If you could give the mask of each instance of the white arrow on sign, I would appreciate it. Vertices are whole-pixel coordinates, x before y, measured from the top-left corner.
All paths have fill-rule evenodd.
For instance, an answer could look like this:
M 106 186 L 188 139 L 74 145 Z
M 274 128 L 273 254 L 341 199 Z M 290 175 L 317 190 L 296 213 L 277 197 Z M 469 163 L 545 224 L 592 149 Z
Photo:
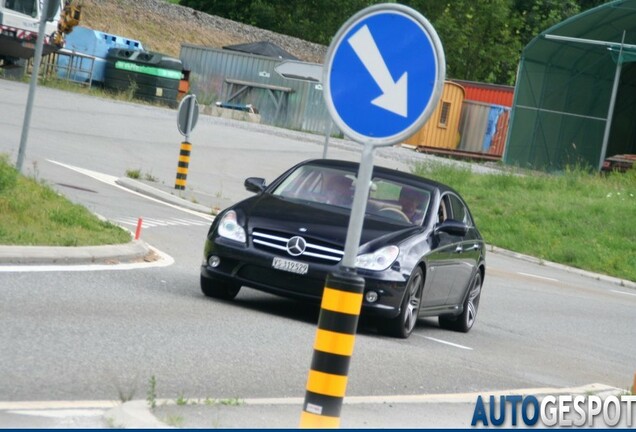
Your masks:
M 403 117 L 407 117 L 407 72 L 404 72 L 397 82 L 393 81 L 391 74 L 379 50 L 367 25 L 365 25 L 348 39 L 348 41 L 352 48 L 381 90 L 383 94 L 372 101 L 373 104 Z

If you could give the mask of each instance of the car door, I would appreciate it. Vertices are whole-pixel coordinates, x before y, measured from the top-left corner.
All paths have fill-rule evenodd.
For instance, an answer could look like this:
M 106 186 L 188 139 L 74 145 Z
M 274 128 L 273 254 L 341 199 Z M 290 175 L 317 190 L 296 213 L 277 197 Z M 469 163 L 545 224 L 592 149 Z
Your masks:
M 449 194 L 446 196 L 450 206 L 451 218 L 465 224 L 469 227 L 465 235 L 461 237 L 457 236 L 453 245 L 453 263 L 454 273 L 453 286 L 450 292 L 447 300 L 447 304 L 458 304 L 463 301 L 467 287 L 476 268 L 481 251 L 482 243 L 478 238 L 471 216 L 464 202 L 456 194 Z
M 425 290 L 422 300 L 423 307 L 439 306 L 446 304 L 448 298 L 452 290 L 456 273 L 456 259 L 454 239 L 446 233 L 434 233 L 432 239 L 432 249 L 427 259 L 427 274 Z M 437 226 L 450 217 L 450 203 L 447 196 L 442 196 L 440 202 L 437 212 L 437 220 L 435 225 Z

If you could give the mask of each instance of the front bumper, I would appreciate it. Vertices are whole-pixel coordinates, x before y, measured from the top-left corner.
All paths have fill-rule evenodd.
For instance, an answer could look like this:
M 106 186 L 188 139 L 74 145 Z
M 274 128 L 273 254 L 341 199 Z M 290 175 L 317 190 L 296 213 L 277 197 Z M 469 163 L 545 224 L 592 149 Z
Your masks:
M 307 262 L 309 266 L 307 274 L 301 275 L 272 268 L 272 262 L 275 256 L 293 260 L 283 253 L 279 255 L 223 239 L 218 237 L 215 241 L 206 240 L 204 251 L 204 261 L 201 267 L 201 277 L 235 283 L 277 295 L 318 303 L 321 299 L 327 275 L 338 270 L 338 264 L 332 265 L 316 262 Z M 382 272 L 358 270 L 358 275 L 365 278 L 365 292 L 374 291 L 378 294 L 378 300 L 372 303 L 363 300 L 362 313 L 368 316 L 377 316 L 387 318 L 395 317 L 399 312 L 408 276 L 404 277 L 399 271 L 389 269 Z M 213 255 L 220 257 L 220 264 L 215 267 L 208 265 L 209 258 Z

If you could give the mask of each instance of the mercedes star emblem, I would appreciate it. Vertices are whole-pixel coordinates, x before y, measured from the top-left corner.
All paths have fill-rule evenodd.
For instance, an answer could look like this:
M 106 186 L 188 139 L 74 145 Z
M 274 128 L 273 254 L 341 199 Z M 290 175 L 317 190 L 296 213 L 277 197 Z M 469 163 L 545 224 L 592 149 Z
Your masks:
M 304 252 L 306 247 L 306 243 L 305 239 L 299 236 L 294 236 L 288 241 L 286 246 L 288 253 L 293 256 L 299 256 Z

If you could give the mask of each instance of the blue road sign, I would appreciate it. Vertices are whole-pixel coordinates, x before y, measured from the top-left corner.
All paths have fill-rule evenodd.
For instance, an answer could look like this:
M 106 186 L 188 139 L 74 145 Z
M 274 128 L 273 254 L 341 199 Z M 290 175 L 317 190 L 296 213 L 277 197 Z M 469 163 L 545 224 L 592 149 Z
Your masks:
M 326 103 L 333 120 L 346 135 L 361 143 L 372 143 L 377 146 L 396 144 L 416 132 L 432 114 L 441 96 L 445 74 L 445 59 L 442 45 L 433 27 L 421 14 L 406 6 L 394 4 L 382 4 L 367 8 L 350 18 L 337 33 L 327 53 L 323 79 Z

